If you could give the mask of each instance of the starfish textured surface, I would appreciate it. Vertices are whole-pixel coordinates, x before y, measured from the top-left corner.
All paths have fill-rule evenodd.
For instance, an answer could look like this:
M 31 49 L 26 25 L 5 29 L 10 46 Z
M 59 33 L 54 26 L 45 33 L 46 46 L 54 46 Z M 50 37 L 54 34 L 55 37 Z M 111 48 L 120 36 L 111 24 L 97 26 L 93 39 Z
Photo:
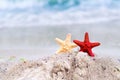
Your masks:
M 87 32 L 85 33 L 85 37 L 83 42 L 78 40 L 73 40 L 74 44 L 75 43 L 81 48 L 80 51 L 87 52 L 89 56 L 94 57 L 95 56 L 93 52 L 92 53 L 92 48 L 100 45 L 100 43 L 98 42 L 90 42 L 89 40 L 89 36 Z
M 60 46 L 59 50 L 55 53 L 64 53 L 71 52 L 73 48 L 77 47 L 77 45 L 73 43 L 71 43 L 71 34 L 69 34 L 71 33 L 67 34 L 66 39 L 64 41 L 58 38 L 55 39 L 56 41 Z

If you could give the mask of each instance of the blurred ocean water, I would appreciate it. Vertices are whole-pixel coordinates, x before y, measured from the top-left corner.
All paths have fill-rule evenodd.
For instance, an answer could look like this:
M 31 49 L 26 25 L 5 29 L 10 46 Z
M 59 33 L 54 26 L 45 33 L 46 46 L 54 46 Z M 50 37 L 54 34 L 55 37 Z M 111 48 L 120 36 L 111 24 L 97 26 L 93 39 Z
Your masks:
M 113 47 L 120 47 L 120 38 L 119 33 L 120 35 L 119 29 L 120 31 L 120 27 L 119 23 L 113 22 L 110 22 L 106 23 L 100 23 L 88 24 L 70 25 L 54 26 L 46 26 L 22 27 L 13 27 L 7 28 L 9 27 L 1 28 L 0 31 L 0 44 L 1 48 L 14 48 L 24 47 L 22 48 L 29 47 L 37 47 L 42 46 L 40 47 L 53 46 L 58 45 L 55 41 L 54 39 L 57 37 L 62 39 L 64 40 L 66 36 L 66 34 L 71 33 L 72 35 L 72 40 L 75 39 L 83 40 L 84 38 L 84 33 L 87 32 L 89 33 L 91 37 L 91 41 L 99 41 L 104 45 L 102 46 Z
M 120 0 L 0 0 L 0 27 L 13 27 L 30 26 L 49 25 L 53 25 L 70 24 L 77 24 L 88 23 L 105 22 L 113 20 L 117 20 L 120 19 Z

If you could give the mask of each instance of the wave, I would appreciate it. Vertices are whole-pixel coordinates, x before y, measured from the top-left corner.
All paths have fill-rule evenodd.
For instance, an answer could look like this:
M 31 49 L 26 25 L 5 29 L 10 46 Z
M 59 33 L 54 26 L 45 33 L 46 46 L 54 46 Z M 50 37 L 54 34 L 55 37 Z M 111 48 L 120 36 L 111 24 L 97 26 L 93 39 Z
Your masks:
M 70 24 L 77 24 L 86 23 L 101 22 L 120 19 L 120 0 L 0 0 L 0 23 L 1 27 L 4 26 L 30 26 L 47 25 L 53 25 Z

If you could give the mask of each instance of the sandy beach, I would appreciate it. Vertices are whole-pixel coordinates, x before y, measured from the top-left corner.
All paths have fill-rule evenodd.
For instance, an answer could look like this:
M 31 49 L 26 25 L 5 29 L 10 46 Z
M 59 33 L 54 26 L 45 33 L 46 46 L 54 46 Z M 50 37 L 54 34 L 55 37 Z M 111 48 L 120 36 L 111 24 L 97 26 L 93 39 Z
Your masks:
M 120 78 L 120 65 L 119 61 L 111 58 L 105 57 L 99 57 L 97 56 L 93 58 L 88 56 L 86 53 L 80 52 L 72 52 L 74 53 L 56 54 L 52 55 L 52 56 L 41 58 L 37 60 L 17 61 L 19 62 L 8 62 L 0 63 L 0 80 L 119 80 Z

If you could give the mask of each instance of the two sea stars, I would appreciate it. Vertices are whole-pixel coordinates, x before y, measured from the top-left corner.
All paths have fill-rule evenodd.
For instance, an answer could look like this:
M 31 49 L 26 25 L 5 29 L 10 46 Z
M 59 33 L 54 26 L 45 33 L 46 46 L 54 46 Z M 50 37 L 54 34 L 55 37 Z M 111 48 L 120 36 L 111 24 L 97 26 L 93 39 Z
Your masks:
M 78 40 L 73 40 L 74 43 L 69 42 L 71 41 L 71 34 L 69 34 L 66 36 L 66 39 L 64 41 L 58 38 L 56 38 L 56 40 L 59 44 L 60 45 L 60 49 L 57 51 L 57 53 L 66 53 L 66 52 L 71 52 L 73 48 L 74 48 L 78 46 L 80 47 L 80 50 L 79 51 L 87 52 L 89 56 L 94 57 L 95 55 L 93 54 L 92 49 L 93 47 L 99 46 L 100 44 L 99 42 L 95 42 L 93 43 L 89 41 L 89 36 L 87 32 L 85 33 L 85 37 L 83 42 Z M 75 44 L 74 43 L 75 43 Z M 77 45 L 76 45 L 77 44 Z

